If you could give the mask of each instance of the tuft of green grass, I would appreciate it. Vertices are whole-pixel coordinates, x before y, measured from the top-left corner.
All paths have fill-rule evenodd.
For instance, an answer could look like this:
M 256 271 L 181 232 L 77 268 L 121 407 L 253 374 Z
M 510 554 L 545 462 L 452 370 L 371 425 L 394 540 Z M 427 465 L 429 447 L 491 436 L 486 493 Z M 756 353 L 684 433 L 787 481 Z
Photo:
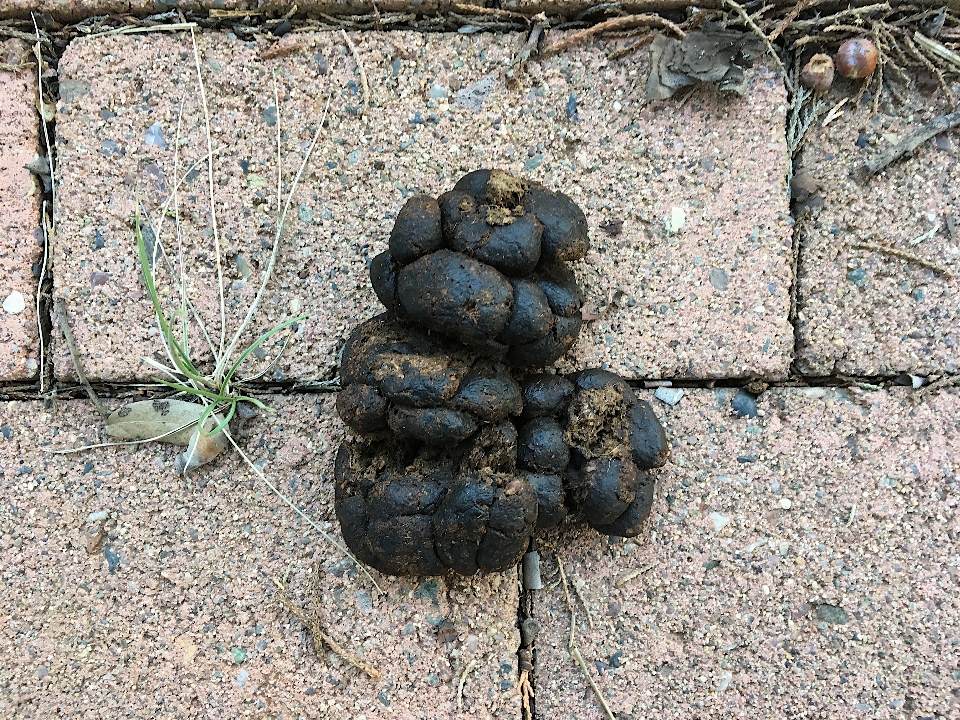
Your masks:
M 175 313 L 181 324 L 180 331 L 181 341 L 162 307 L 141 226 L 141 218 L 138 204 L 135 223 L 135 230 L 141 269 L 162 337 L 181 379 L 174 381 L 158 378 L 158 382 L 177 391 L 194 397 L 206 407 L 197 422 L 200 433 L 206 436 L 215 436 L 224 430 L 236 414 L 238 403 L 247 402 L 266 412 L 275 411 L 251 394 L 245 394 L 241 383 L 233 384 L 237 371 L 250 354 L 276 334 L 308 317 L 307 313 L 286 319 L 258 337 L 254 342 L 244 349 L 221 377 L 203 375 L 191 359 L 187 334 L 188 315 L 182 312 Z M 224 419 L 211 429 L 207 428 L 207 420 L 212 413 L 225 413 Z

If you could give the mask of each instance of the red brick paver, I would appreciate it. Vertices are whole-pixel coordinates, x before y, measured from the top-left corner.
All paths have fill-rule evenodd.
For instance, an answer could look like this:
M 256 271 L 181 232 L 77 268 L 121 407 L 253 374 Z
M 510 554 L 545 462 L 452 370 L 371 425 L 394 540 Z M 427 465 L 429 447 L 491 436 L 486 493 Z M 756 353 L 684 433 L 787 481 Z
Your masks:
M 910 157 L 889 166 L 880 176 L 861 182 L 856 174 L 860 166 L 912 133 L 938 113 L 931 101 L 927 110 L 902 117 L 887 106 L 875 115 L 868 106 L 851 111 L 827 127 L 814 127 L 805 145 L 800 167 L 818 183 L 822 203 L 803 224 L 803 241 L 799 268 L 798 369 L 807 374 L 891 375 L 903 372 L 925 375 L 959 371 L 960 365 L 960 299 L 955 280 L 926 266 L 875 250 L 876 246 L 912 254 L 954 276 L 960 275 L 960 130 L 951 130 L 924 144 Z
M 790 227 L 785 186 L 784 90 L 769 71 L 755 71 L 745 98 L 720 96 L 709 88 L 696 89 L 684 104 L 645 101 L 645 53 L 615 61 L 605 59 L 611 43 L 591 45 L 530 65 L 522 84 L 509 84 L 506 75 L 523 40 L 518 36 L 395 33 L 364 33 L 355 37 L 370 89 L 370 106 L 363 114 L 363 82 L 339 32 L 293 35 L 292 53 L 265 60 L 266 40 L 246 42 L 215 33 L 202 34 L 197 42 L 210 105 L 219 229 L 226 247 L 227 326 L 236 328 L 267 263 L 276 203 L 274 74 L 278 79 L 285 182 L 291 179 L 330 91 L 334 92 L 328 129 L 294 199 L 280 265 L 258 321 L 258 333 L 300 309 L 310 313 L 278 367 L 277 378 L 321 379 L 333 371 L 338 345 L 355 321 L 381 311 L 367 280 L 366 262 L 386 246 L 392 219 L 407 195 L 416 192 L 441 193 L 469 170 L 491 165 L 543 181 L 570 194 L 587 211 L 595 249 L 576 267 L 587 294 L 588 325 L 567 365 L 606 365 L 627 375 L 703 377 L 786 376 L 794 340 L 787 318 L 790 273 Z M 182 101 L 180 173 L 201 159 L 206 150 L 190 35 L 149 35 L 75 40 L 62 60 L 58 134 L 64 212 L 57 252 L 56 295 L 65 299 L 87 376 L 117 382 L 152 376 L 139 358 L 160 352 L 148 301 L 141 286 L 133 236 L 136 196 L 153 218 L 173 186 L 175 140 Z M 181 186 L 182 229 L 190 293 L 217 344 L 219 332 L 206 171 L 202 165 Z M 474 85 L 484 100 L 475 110 L 458 103 L 458 93 Z M 66 379 L 74 374 L 63 347 L 58 346 L 56 370 Z M 680 211 L 684 227 L 668 234 L 664 222 Z M 622 222 L 622 234 L 611 236 L 599 229 L 601 223 Z M 168 250 L 175 248 L 172 220 L 164 231 Z M 197 335 L 198 358 L 207 350 Z
M 579 582 L 593 618 L 592 629 L 575 594 L 578 647 L 616 717 L 649 718 L 812 717 L 945 718 L 957 716 L 960 608 L 957 599 L 957 460 L 960 456 L 960 397 L 945 393 L 914 404 L 905 391 L 873 392 L 812 388 L 764 393 L 758 418 L 737 418 L 730 410 L 730 390 L 688 391 L 676 407 L 657 406 L 672 441 L 673 459 L 659 475 L 654 511 L 646 533 L 634 543 L 602 538 L 589 531 L 568 531 L 553 538 L 572 583 Z M 554 552 L 544 549 L 548 591 L 535 607 L 543 628 L 537 643 L 537 714 L 550 719 L 605 717 L 567 650 L 570 618 L 559 583 Z
M 38 135 L 39 119 L 36 109 L 37 95 L 35 70 L 26 68 L 18 72 L 0 70 L 0 205 L 3 209 L 0 215 L 0 303 L 4 304 L 0 312 L 0 380 L 22 380 L 37 377 L 39 369 L 39 334 L 36 311 L 37 278 L 34 274 L 34 264 L 41 260 L 43 243 L 39 223 L 39 198 L 43 187 L 24 166 L 37 160 L 42 152 Z M 15 66 L 21 61 L 30 61 L 29 48 L 20 40 L 9 40 L 0 44 L 0 61 Z
M 293 515 L 236 457 L 223 458 L 185 480 L 174 473 L 173 460 L 180 448 L 159 445 L 92 450 L 78 455 L 50 455 L 45 450 L 101 439 L 100 422 L 84 402 L 67 402 L 52 414 L 39 403 L 9 403 L 0 410 L 0 565 L 3 569 L 4 612 L 0 616 L 0 717 L 48 719 L 63 711 L 75 717 L 190 718 L 255 716 L 323 718 L 447 718 L 457 716 L 457 690 L 462 672 L 473 663 L 463 691 L 463 706 L 472 718 L 515 718 L 519 715 L 516 691 L 517 577 L 512 572 L 478 579 L 376 577 L 383 595 L 339 552 Z M 247 450 L 277 485 L 339 539 L 332 506 L 332 456 L 343 434 L 330 396 L 270 400 L 278 412 L 245 428 Z M 311 564 L 320 563 L 321 623 L 338 642 L 383 673 L 380 680 L 370 680 L 332 653 L 314 654 L 300 623 L 278 604 L 272 578 L 290 577 L 290 596 L 301 605 L 309 605 Z M 101 544 L 99 514 L 108 515 Z

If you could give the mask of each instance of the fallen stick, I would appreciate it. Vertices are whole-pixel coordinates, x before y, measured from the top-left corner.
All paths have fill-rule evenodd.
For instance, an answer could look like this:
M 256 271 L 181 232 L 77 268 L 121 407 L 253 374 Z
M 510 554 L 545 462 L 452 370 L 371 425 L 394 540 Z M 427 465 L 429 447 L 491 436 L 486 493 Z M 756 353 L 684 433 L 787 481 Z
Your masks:
M 75 370 L 80 381 L 101 417 L 105 420 L 110 416 L 110 412 L 104 406 L 81 369 L 79 354 L 69 323 L 64 298 L 57 298 L 56 305 L 60 328 L 64 336 Z
M 304 625 L 311 633 L 315 651 L 319 654 L 325 644 L 336 654 L 349 664 L 376 680 L 382 677 L 379 671 L 367 663 L 353 656 L 343 648 L 328 634 L 323 630 L 317 616 L 310 617 L 302 610 L 291 602 L 287 594 L 286 589 L 282 582 L 276 578 L 272 578 L 278 592 L 277 596 L 280 603 Z
M 853 244 L 853 247 L 889 255 L 895 257 L 920 265 L 940 274 L 949 280 L 953 278 L 953 274 L 946 268 L 934 262 L 925 259 L 913 253 L 903 250 L 871 243 L 861 243 Z
M 913 153 L 922 144 L 936 135 L 960 125 L 960 111 L 956 111 L 937 118 L 924 126 L 919 130 L 879 156 L 865 162 L 863 166 L 863 171 L 867 176 L 875 174 L 891 163 L 905 156 Z
M 657 15 L 647 14 L 640 14 L 614 18 L 598 24 L 569 36 L 563 40 L 549 46 L 542 51 L 541 55 L 546 57 L 560 53 L 600 33 L 640 26 L 652 26 L 668 28 L 681 38 L 686 37 L 686 33 L 676 24 Z

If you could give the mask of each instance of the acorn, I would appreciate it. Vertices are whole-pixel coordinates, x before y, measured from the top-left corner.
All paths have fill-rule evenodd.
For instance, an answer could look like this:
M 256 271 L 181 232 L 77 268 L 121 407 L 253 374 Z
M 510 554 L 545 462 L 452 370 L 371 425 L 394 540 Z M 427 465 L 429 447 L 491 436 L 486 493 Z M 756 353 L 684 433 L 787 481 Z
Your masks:
M 868 77 L 873 73 L 876 67 L 878 56 L 877 48 L 871 40 L 864 38 L 855 38 L 847 41 L 840 46 L 836 59 L 836 68 L 840 75 L 847 78 L 855 79 Z
M 822 53 L 813 56 L 802 69 L 800 77 L 801 83 L 804 87 L 820 92 L 826 92 L 831 87 L 834 76 L 834 63 L 831 57 Z

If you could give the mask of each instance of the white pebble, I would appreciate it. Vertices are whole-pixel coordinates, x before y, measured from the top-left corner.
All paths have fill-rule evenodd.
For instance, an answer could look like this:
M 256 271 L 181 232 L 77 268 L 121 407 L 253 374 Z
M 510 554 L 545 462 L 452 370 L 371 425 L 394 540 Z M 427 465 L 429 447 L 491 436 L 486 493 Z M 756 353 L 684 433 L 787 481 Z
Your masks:
M 716 512 L 711 512 L 710 517 L 713 522 L 715 531 L 720 532 L 730 521 L 730 517 L 721 514 Z
M 24 311 L 26 304 L 23 295 L 18 291 L 14 291 L 5 299 L 2 305 L 4 311 L 9 314 L 19 314 Z
M 683 389 L 660 387 L 655 392 L 653 396 L 671 406 L 678 404 L 684 393 Z
M 107 519 L 108 515 L 108 511 L 102 510 L 90 514 L 87 519 L 87 523 L 95 523 Z
M 721 693 L 725 691 L 728 687 L 733 678 L 732 674 L 728 671 L 724 671 L 718 684 L 717 683 L 716 692 Z
M 668 233 L 673 234 L 677 233 L 685 224 L 685 214 L 682 208 L 675 206 L 671 209 L 670 217 L 666 219 L 666 229 Z
M 787 498 L 782 498 L 779 502 L 781 508 L 785 510 L 789 510 L 792 506 L 792 502 Z

